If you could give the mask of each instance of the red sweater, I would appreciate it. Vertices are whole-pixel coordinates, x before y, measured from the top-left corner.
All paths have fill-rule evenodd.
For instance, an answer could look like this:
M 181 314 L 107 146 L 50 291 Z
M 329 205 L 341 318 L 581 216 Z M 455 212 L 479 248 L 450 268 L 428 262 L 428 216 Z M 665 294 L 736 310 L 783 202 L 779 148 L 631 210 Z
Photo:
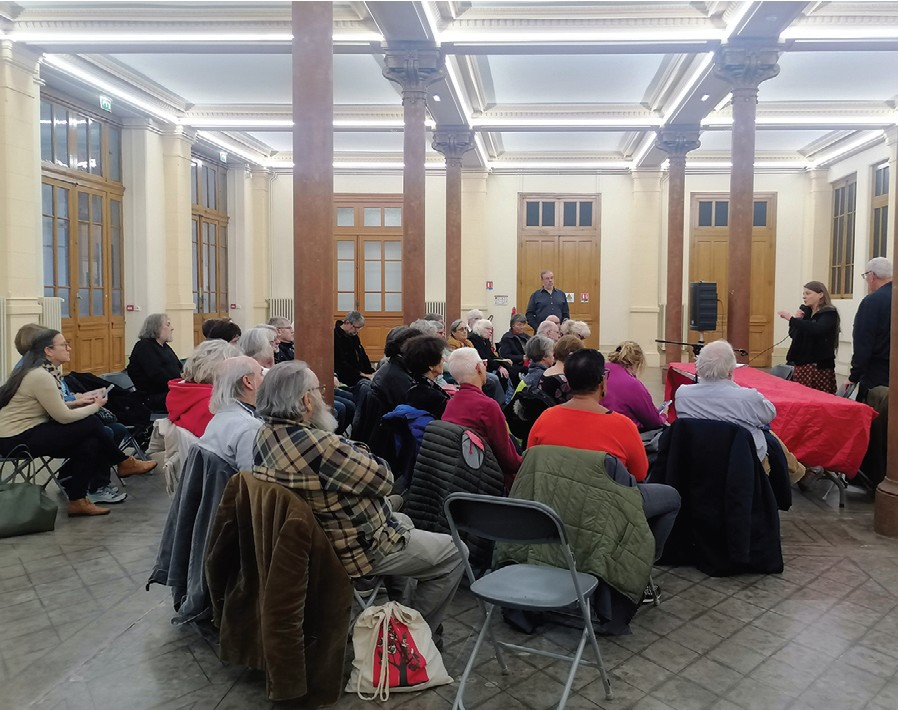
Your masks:
M 521 458 L 511 441 L 505 418 L 497 402 L 472 384 L 460 384 L 458 392 L 447 403 L 442 420 L 475 430 L 487 440 L 505 476 L 506 489 L 509 489 L 521 464 Z
M 648 462 L 645 449 L 635 424 L 625 416 L 611 412 L 604 414 L 576 409 L 559 405 L 546 410 L 533 425 L 528 440 L 528 448 L 539 445 L 565 446 L 578 449 L 600 451 L 616 456 L 638 482 L 645 481 L 648 469 Z
M 188 383 L 183 380 L 170 380 L 169 385 L 169 392 L 166 398 L 166 405 L 169 420 L 176 425 L 189 431 L 197 437 L 201 437 L 213 415 L 209 408 L 213 384 Z

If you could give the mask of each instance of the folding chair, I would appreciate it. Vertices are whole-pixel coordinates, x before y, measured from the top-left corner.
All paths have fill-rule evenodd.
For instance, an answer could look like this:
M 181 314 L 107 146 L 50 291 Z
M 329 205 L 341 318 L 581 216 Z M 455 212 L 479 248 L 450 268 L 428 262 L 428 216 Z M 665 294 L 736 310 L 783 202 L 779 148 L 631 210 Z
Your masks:
M 0 483 L 9 482 L 13 481 L 18 476 L 30 472 L 33 468 L 33 458 L 25 445 L 18 445 L 6 455 L 0 455 Z M 9 476 L 2 476 L 4 464 L 12 464 L 12 470 Z
M 29 471 L 28 478 L 36 483 L 40 473 L 45 471 L 49 478 L 43 484 L 37 483 L 45 490 L 51 479 L 67 501 L 68 497 L 52 465 L 53 461 L 62 461 L 56 468 L 56 471 L 67 462 L 68 458 L 56 458 L 48 456 L 33 456 L 25 444 L 19 444 L 9 454 L 0 456 L 0 468 L 3 464 L 12 463 L 12 473 L 6 477 L 0 476 L 0 482 L 11 480 L 17 475 Z
M 598 666 L 608 701 L 612 698 L 612 692 L 592 623 L 589 601 L 599 581 L 595 576 L 577 572 L 563 523 L 555 511 L 545 504 L 523 500 L 454 492 L 445 499 L 444 507 L 447 521 L 454 541 L 460 551 L 465 551 L 458 531 L 464 531 L 492 541 L 530 545 L 557 544 L 566 563 L 566 568 L 526 564 L 515 564 L 501 568 L 476 579 L 465 555 L 465 566 L 471 590 L 486 615 L 460 682 L 453 708 L 464 710 L 463 695 L 467 681 L 484 638 L 489 637 L 504 675 L 508 671 L 502 648 L 573 662 L 558 706 L 559 710 L 565 707 L 580 662 Z M 577 605 L 585 625 L 575 656 L 562 655 L 539 649 L 497 641 L 490 627 L 494 610 L 498 607 L 537 611 L 562 610 Z M 588 640 L 595 654 L 596 662 L 581 660 Z
M 370 607 L 374 604 L 378 595 L 384 589 L 384 579 L 380 576 L 372 575 L 353 580 L 353 598 L 359 608 L 359 614 Z M 358 613 L 352 617 L 353 624 L 358 615 Z

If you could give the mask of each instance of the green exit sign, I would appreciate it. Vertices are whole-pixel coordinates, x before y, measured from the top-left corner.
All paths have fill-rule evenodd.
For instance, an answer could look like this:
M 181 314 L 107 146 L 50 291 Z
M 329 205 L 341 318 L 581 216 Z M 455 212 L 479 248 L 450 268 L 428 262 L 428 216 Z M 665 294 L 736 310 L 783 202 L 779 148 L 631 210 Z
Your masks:
M 112 101 L 109 97 L 101 95 L 99 98 L 99 105 L 101 109 L 107 111 L 112 112 Z

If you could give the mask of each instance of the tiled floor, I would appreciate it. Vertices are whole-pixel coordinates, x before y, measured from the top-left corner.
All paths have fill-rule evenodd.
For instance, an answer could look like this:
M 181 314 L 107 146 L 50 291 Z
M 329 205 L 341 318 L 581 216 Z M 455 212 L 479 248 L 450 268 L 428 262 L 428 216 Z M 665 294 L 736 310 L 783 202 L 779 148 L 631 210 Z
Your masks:
M 599 639 L 612 678 L 615 700 L 606 702 L 596 670 L 580 670 L 568 707 L 652 710 L 771 710 L 777 708 L 831 710 L 898 709 L 898 543 L 872 533 L 872 504 L 864 494 L 851 489 L 846 510 L 839 511 L 834 493 L 825 502 L 796 494 L 793 509 L 781 515 L 787 568 L 782 575 L 711 579 L 691 569 L 658 570 L 656 580 L 665 591 L 661 607 L 640 610 L 630 636 Z M 168 502 L 160 475 L 128 481 L 129 500 L 106 518 L 70 520 L 61 515 L 55 532 L 0 541 L 0 709 L 9 708 L 268 708 L 259 674 L 220 664 L 212 647 L 192 630 L 170 626 L 170 595 L 161 587 L 144 590 Z M 537 656 L 512 658 L 510 676 L 502 675 L 485 649 L 467 695 L 469 708 L 553 708 L 561 692 L 565 669 L 559 664 Z M 447 623 L 444 658 L 451 674 L 459 675 L 472 645 L 479 614 L 468 592 L 459 592 Z M 455 685 L 408 696 L 395 696 L 385 705 L 420 710 L 451 708 Z M 572 649 L 580 633 L 571 629 L 547 627 L 533 640 L 549 649 Z M 348 709 L 372 706 L 346 694 L 336 707 Z M 499 637 L 524 639 L 500 622 L 496 627 Z

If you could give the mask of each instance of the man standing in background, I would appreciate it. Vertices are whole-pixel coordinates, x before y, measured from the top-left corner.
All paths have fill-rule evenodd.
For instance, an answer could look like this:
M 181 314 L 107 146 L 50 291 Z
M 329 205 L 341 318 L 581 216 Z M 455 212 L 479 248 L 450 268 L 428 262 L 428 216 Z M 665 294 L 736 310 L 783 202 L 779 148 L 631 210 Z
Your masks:
M 539 326 L 548 316 L 553 315 L 559 318 L 560 323 L 570 318 L 569 309 L 565 293 L 554 288 L 554 274 L 551 270 L 541 271 L 542 288 L 534 292 L 530 297 L 526 311 L 526 320 L 535 333 Z

